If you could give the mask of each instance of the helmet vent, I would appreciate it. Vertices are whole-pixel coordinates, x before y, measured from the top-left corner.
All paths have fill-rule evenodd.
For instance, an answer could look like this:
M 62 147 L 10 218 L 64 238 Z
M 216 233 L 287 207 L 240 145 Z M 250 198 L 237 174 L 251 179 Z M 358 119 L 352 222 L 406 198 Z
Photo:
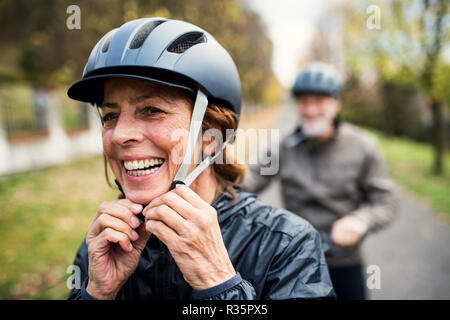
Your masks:
M 167 21 L 165 20 L 158 20 L 156 21 L 151 21 L 143 25 L 137 32 L 132 40 L 129 48 L 131 49 L 135 49 L 140 48 L 145 40 L 152 31 L 159 25 Z
M 180 54 L 184 52 L 193 46 L 194 46 L 201 43 L 205 43 L 207 40 L 206 41 L 206 36 L 201 32 L 192 32 L 185 34 L 176 39 L 168 48 L 167 50 L 170 52 Z
M 111 41 L 113 37 L 116 32 L 116 30 L 112 30 L 114 31 L 110 32 L 102 47 L 102 53 L 106 53 L 104 52 L 108 51 Z

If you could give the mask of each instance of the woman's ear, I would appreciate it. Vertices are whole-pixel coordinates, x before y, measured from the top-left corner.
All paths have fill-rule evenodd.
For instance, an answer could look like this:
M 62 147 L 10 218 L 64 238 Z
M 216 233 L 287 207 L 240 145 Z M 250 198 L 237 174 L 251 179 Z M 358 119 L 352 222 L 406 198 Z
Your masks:
M 217 151 L 219 144 L 223 144 L 223 137 L 221 131 L 217 129 L 213 128 L 212 129 L 208 129 L 203 135 L 202 144 L 202 151 L 204 155 L 208 156 L 212 155 Z
M 202 151 L 204 155 L 208 156 L 213 155 L 217 148 L 217 143 L 214 137 L 212 137 L 210 141 L 203 141 L 202 146 Z

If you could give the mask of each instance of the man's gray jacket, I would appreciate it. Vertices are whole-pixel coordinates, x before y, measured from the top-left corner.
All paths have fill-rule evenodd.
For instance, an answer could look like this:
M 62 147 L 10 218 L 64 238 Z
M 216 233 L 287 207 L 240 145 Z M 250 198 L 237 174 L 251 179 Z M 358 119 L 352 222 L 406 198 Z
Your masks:
M 270 150 L 267 158 L 273 161 L 264 166 L 259 164 L 250 166 L 251 173 L 243 183 L 242 188 L 247 191 L 257 193 L 263 190 L 276 177 L 280 179 L 282 196 L 286 209 L 299 215 L 308 221 L 322 234 L 324 239 L 328 239 L 333 223 L 338 219 L 348 215 L 352 215 L 361 219 L 367 223 L 370 232 L 376 231 L 390 222 L 394 214 L 393 183 L 388 175 L 381 155 L 375 139 L 368 133 L 350 124 L 336 122 L 336 130 L 334 136 L 323 143 L 315 143 L 305 138 L 299 127 L 289 136 L 282 141 L 278 153 L 274 150 Z M 346 249 L 340 249 L 333 246 L 326 254 L 327 262 L 330 267 L 339 266 L 349 266 L 361 263 L 360 244 L 352 248 Z M 261 175 L 261 168 L 274 167 L 278 164 L 279 169 L 276 175 Z

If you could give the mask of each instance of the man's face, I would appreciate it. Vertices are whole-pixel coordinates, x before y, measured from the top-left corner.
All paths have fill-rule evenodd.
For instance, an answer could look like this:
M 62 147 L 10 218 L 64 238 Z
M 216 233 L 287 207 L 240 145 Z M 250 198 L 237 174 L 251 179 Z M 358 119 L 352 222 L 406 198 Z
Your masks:
M 296 103 L 301 122 L 302 128 L 305 135 L 309 137 L 320 137 L 329 129 L 332 124 L 335 117 L 340 109 L 340 102 L 335 98 L 329 96 L 317 94 L 304 94 L 296 97 Z

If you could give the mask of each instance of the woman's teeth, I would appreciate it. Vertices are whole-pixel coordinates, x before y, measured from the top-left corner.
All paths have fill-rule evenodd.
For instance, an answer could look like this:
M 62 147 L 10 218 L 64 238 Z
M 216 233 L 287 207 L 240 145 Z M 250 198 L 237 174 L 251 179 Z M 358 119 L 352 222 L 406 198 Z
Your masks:
M 127 171 L 128 174 L 134 176 L 138 176 L 147 175 L 157 170 L 158 170 L 159 167 L 155 167 L 155 168 L 143 170 L 135 170 Z
M 128 174 L 134 176 L 140 176 L 149 174 L 157 170 L 161 165 L 164 161 L 164 159 L 158 158 L 151 158 L 153 159 L 148 159 L 128 161 L 124 161 L 124 166 L 127 171 Z

